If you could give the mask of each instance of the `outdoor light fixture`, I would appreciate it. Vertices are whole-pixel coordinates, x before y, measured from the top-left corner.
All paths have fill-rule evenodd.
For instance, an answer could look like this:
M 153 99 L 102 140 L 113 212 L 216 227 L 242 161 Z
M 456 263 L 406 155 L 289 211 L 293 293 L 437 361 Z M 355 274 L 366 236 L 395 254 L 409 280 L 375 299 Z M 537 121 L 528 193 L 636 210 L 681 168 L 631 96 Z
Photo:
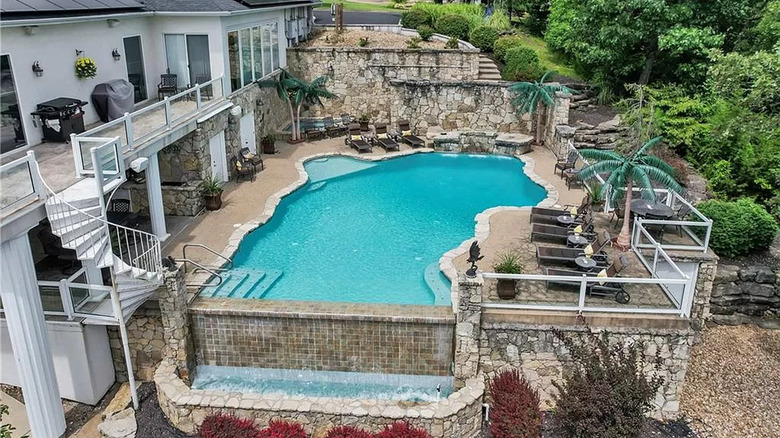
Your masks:
M 28 26 L 23 26 L 24 33 L 30 36 L 34 35 L 36 33 L 38 26 L 36 25 L 32 25 Z
M 32 66 L 32 70 L 38 78 L 43 76 L 44 69 L 41 67 L 40 66 L 38 61 L 35 61 Z
M 115 48 L 112 52 L 112 56 L 115 61 L 119 61 L 121 59 L 121 55 L 119 51 Z
M 116 27 L 119 23 L 120 21 L 117 19 L 108 19 L 107 22 L 109 27 L 111 28 Z

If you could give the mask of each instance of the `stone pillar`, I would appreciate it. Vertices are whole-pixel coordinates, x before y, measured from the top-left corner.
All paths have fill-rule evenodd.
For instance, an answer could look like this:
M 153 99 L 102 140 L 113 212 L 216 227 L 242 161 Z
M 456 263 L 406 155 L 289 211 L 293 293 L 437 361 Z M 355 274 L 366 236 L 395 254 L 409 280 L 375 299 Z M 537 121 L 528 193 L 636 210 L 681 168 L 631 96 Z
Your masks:
M 187 380 L 194 364 L 194 351 L 187 311 L 187 294 L 182 271 L 178 270 L 165 272 L 165 284 L 158 289 L 158 295 L 165 342 L 166 342 L 165 357 L 172 359 L 178 368 L 181 379 Z
M 562 92 L 556 92 L 553 107 L 547 107 L 545 120 L 545 124 L 542 135 L 544 143 L 549 146 L 552 145 L 555 139 L 555 127 L 558 125 L 564 125 L 568 124 L 569 119 L 570 95 Z
M 28 237 L 26 233 L 3 242 L 0 246 L 0 292 L 14 356 L 20 378 L 27 414 L 34 437 L 59 437 L 64 433 L 66 425 L 53 363 L 48 335 Z
M 463 386 L 466 380 L 477 376 L 479 360 L 479 343 L 481 331 L 481 313 L 483 278 L 479 275 L 475 278 L 470 278 L 460 275 L 458 281 L 457 309 L 455 334 L 455 360 L 454 375 L 457 385 Z
M 162 195 L 160 171 L 159 167 L 158 154 L 156 153 L 148 157 L 148 163 L 146 171 L 146 181 L 149 206 L 149 210 L 152 226 L 152 232 L 162 241 L 166 240 L 169 236 L 166 229 L 164 208 Z

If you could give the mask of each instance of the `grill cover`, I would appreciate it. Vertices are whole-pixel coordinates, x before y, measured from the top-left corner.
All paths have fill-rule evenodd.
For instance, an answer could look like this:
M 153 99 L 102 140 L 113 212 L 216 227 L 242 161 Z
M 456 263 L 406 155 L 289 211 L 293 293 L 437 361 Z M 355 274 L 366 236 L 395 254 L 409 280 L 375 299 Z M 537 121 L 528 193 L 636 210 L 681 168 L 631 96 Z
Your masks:
M 98 84 L 94 89 L 91 96 L 93 104 L 98 115 L 102 122 L 107 122 L 122 117 L 125 113 L 129 113 L 133 111 L 134 103 L 134 88 L 131 83 L 123 79 L 116 79 L 104 83 Z

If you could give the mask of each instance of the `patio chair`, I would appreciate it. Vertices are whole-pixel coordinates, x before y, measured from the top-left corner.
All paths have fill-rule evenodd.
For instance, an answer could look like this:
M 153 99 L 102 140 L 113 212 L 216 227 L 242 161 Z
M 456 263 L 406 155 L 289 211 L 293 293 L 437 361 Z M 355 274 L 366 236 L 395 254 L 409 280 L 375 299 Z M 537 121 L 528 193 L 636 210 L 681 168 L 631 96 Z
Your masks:
M 372 151 L 372 146 L 369 142 L 365 141 L 360 131 L 360 125 L 357 123 L 350 124 L 348 134 L 345 139 L 345 144 L 356 149 L 359 152 L 368 152 Z
M 341 114 L 340 119 L 341 120 L 337 120 L 337 122 L 341 127 L 342 125 L 346 131 L 352 122 L 352 119 L 350 115 L 346 113 L 343 114 Z
M 679 221 L 685 221 L 691 212 L 691 208 L 688 205 L 684 204 L 677 210 L 672 220 Z M 674 225 L 677 230 L 680 237 L 682 237 L 682 225 Z
M 576 266 L 575 258 L 585 256 L 585 252 L 579 248 L 554 247 L 544 246 L 537 246 L 537 265 L 565 265 Z M 591 257 L 596 263 L 596 267 L 605 267 L 607 264 L 607 255 L 602 253 L 594 253 Z
M 387 151 L 392 149 L 396 150 L 400 150 L 400 146 L 396 141 L 389 137 L 387 130 L 387 125 L 383 123 L 378 123 L 375 125 L 376 135 L 376 140 L 379 145 L 380 146 Z
M 566 244 L 568 237 L 574 233 L 573 228 L 542 224 L 532 224 L 531 237 L 531 241 L 544 240 L 554 243 Z M 593 224 L 591 223 L 583 226 L 583 232 L 579 234 L 587 239 L 592 239 L 595 235 L 593 232 Z
M 264 169 L 264 163 L 262 158 L 260 155 L 251 153 L 248 147 L 243 147 L 240 151 L 241 158 L 243 162 L 251 164 L 255 168 L 255 172 L 257 172 L 257 167 L 259 164 L 261 172 Z
M 236 171 L 236 180 L 239 181 L 242 176 L 248 176 L 252 182 L 254 181 L 255 175 L 255 171 L 252 166 L 252 164 L 247 162 L 243 162 L 239 157 L 235 156 L 232 159 L 234 167 Z
M 575 151 L 571 151 L 565 160 L 558 160 L 555 165 L 554 170 L 554 174 L 557 174 L 557 170 L 561 170 L 561 177 L 563 177 L 563 172 L 570 169 L 574 168 L 579 154 Z
M 615 228 L 617 229 L 619 223 L 620 225 L 623 220 L 625 220 L 625 211 L 619 206 L 621 205 L 616 205 L 613 209 L 609 220 L 610 224 L 614 219 L 615 221 Z
M 412 135 L 410 125 L 408 120 L 398 120 L 398 126 L 400 133 L 400 137 L 403 142 L 409 145 L 413 148 L 425 146 L 425 142 L 417 136 Z
M 213 96 L 213 90 L 211 84 L 205 87 L 201 87 L 201 98 L 211 99 Z M 200 75 L 196 75 L 196 83 L 200 85 L 209 82 L 211 79 L 210 75 L 202 74 L 198 74 Z
M 135 102 L 142 100 L 142 94 L 140 86 L 142 78 L 140 74 L 134 73 L 128 73 L 128 81 L 133 85 L 134 89 L 134 98 Z
M 160 82 L 158 85 L 158 99 L 162 100 L 165 95 L 171 96 L 176 94 L 178 89 L 177 74 L 162 74 Z
M 563 207 L 558 209 L 539 207 L 532 207 L 531 212 L 531 216 L 535 215 L 550 216 L 557 216 L 570 213 L 572 207 L 577 207 L 579 214 L 583 215 L 590 211 L 591 198 L 589 194 L 586 194 L 579 205 L 574 205 L 568 204 Z
M 346 133 L 347 127 L 335 121 L 333 117 L 329 116 L 324 118 L 324 122 L 327 136 L 329 138 L 333 138 L 338 137 Z
M 630 296 L 625 290 L 624 284 L 620 283 L 612 283 L 604 281 L 604 284 L 596 283 L 588 283 L 586 287 L 586 294 L 594 296 L 612 296 L 614 300 L 621 304 L 627 304 L 630 300 Z M 627 256 L 622 256 L 617 260 L 605 269 L 606 278 L 616 278 L 629 264 Z M 574 271 L 550 268 L 545 268 L 545 275 L 552 276 L 573 276 L 580 277 L 584 275 L 588 277 L 596 277 L 600 274 L 596 272 L 590 272 Z M 581 286 L 581 282 L 577 281 L 551 279 L 546 281 L 546 286 L 548 289 L 550 285 L 569 286 L 578 290 Z
M 327 133 L 326 124 L 325 126 L 324 122 L 322 126 L 316 126 L 313 124 L 309 127 L 304 130 L 304 133 L 308 141 L 312 141 L 321 140 L 326 137 Z
M 559 214 L 546 215 L 548 214 L 531 214 L 530 222 L 534 223 L 563 226 L 558 220 L 558 216 L 570 216 L 570 211 L 566 211 Z M 575 227 L 579 225 L 587 224 L 593 220 L 592 214 L 589 210 L 581 211 L 578 210 L 577 215 L 575 216 L 570 224 L 566 224 L 566 226 Z

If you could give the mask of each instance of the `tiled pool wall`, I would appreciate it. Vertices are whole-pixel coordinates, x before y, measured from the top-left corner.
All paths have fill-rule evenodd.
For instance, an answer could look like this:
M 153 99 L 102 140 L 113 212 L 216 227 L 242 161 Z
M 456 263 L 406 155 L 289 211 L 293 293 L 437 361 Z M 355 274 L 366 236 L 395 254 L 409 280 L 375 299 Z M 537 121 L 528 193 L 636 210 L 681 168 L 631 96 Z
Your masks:
M 454 317 L 449 306 L 404 306 L 334 303 L 320 303 L 287 301 L 275 303 L 263 300 L 217 299 L 198 299 L 190 308 L 191 324 L 198 363 L 205 365 L 404 374 L 451 376 L 453 357 Z
M 320 397 L 291 397 L 275 394 L 240 393 L 192 389 L 178 377 L 176 365 L 165 360 L 154 375 L 158 390 L 158 399 L 161 409 L 174 426 L 189 434 L 194 434 L 206 416 L 219 413 L 255 420 L 258 425 L 265 426 L 273 419 L 283 419 L 300 423 L 311 436 L 320 437 L 331 427 L 346 424 L 354 425 L 375 432 L 396 421 L 405 419 L 415 426 L 424 428 L 435 438 L 475 438 L 481 436 L 482 408 L 484 389 L 484 378 L 480 375 L 466 381 L 465 386 L 441 401 L 425 403 L 402 402 L 386 400 L 350 400 Z

